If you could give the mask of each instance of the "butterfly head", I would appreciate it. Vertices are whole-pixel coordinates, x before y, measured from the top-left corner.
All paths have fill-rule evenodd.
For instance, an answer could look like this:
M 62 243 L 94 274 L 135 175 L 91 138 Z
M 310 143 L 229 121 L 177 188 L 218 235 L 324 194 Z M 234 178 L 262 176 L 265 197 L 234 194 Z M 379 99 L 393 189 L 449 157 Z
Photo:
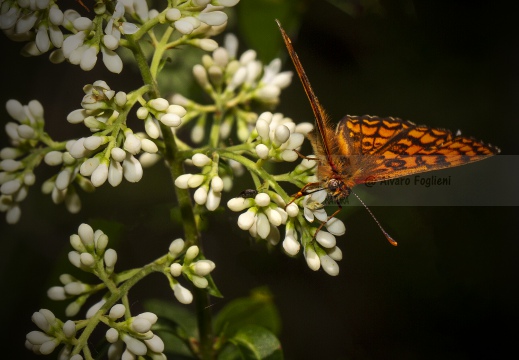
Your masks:
M 333 198 L 336 199 L 340 199 L 348 197 L 351 191 L 351 188 L 342 180 L 338 178 L 333 177 L 331 178 L 325 182 L 325 187 Z

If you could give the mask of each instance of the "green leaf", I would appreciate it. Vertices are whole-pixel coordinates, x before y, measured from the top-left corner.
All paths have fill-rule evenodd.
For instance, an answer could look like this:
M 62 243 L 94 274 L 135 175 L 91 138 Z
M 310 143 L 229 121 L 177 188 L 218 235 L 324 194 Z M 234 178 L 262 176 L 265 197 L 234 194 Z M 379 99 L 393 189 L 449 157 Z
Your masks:
M 250 325 L 260 326 L 275 334 L 279 334 L 281 325 L 280 318 L 277 309 L 274 304 L 270 292 L 265 288 L 258 288 L 251 291 L 251 296 L 234 300 L 224 307 L 216 316 L 214 320 L 214 327 L 215 333 L 225 337 L 231 337 L 237 332 L 245 326 Z
M 223 295 L 217 287 L 211 275 L 210 274 L 206 276 L 206 278 L 208 281 L 208 285 L 206 289 L 207 292 L 212 296 L 220 298 L 223 298 Z
M 263 327 L 254 325 L 247 325 L 238 331 L 233 337 L 228 340 L 228 344 L 218 356 L 218 360 L 243 359 L 265 359 L 272 360 L 283 359 L 283 355 L 279 341 L 273 333 Z
M 165 346 L 165 352 L 179 354 L 192 357 L 193 355 L 188 344 L 190 339 L 194 339 L 198 337 L 197 320 L 194 314 L 183 306 L 174 303 L 156 299 L 151 299 L 144 302 L 144 308 L 148 311 L 155 313 L 159 319 L 156 325 L 152 329 L 157 332 L 164 342 Z

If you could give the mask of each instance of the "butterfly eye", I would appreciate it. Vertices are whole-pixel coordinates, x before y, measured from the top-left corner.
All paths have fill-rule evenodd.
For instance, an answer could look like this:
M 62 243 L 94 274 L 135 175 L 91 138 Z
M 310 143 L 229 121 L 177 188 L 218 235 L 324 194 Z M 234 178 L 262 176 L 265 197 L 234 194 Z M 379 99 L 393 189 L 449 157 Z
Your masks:
M 340 190 L 344 187 L 344 183 L 341 180 L 335 179 L 333 179 L 333 178 L 329 180 L 328 185 L 328 189 L 332 192 L 337 192 L 335 191 Z

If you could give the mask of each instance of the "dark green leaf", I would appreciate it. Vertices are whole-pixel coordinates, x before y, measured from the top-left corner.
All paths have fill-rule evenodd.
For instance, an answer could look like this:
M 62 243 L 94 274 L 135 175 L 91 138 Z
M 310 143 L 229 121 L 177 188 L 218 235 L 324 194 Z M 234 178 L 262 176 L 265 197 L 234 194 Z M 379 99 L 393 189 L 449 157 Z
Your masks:
M 275 334 L 278 334 L 280 330 L 280 318 L 277 310 L 273 302 L 270 292 L 265 288 L 253 289 L 249 297 L 237 299 L 232 301 L 221 310 L 216 316 L 214 322 L 214 329 L 216 334 L 220 334 L 225 337 L 232 337 L 238 330 L 247 325 L 254 325 L 261 326 Z
M 187 356 L 193 356 L 188 345 L 189 339 L 197 338 L 197 321 L 195 315 L 184 307 L 172 302 L 155 299 L 144 301 L 145 310 L 155 313 L 160 319 L 154 327 L 154 331 L 156 331 L 165 343 L 165 352 L 179 354 Z
M 279 341 L 274 334 L 261 326 L 252 325 L 248 325 L 237 331 L 235 335 L 228 340 L 228 344 L 218 356 L 218 360 L 245 359 L 265 359 L 272 360 L 283 359 L 283 355 Z
M 206 289 L 208 293 L 212 296 L 220 298 L 223 298 L 223 296 L 219 289 L 217 287 L 211 275 L 210 274 L 206 276 L 206 278 L 208 281 L 208 286 Z

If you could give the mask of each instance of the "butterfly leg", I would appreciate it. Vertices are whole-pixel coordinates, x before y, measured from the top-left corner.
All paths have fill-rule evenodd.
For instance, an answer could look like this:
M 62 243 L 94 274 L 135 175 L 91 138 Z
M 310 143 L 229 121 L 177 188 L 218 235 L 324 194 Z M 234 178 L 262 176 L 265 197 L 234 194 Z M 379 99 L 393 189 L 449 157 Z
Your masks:
M 297 150 L 293 149 L 294 153 L 295 151 L 296 153 L 300 158 L 304 159 L 317 161 L 319 159 L 316 157 L 312 157 L 304 155 Z
M 308 194 L 309 194 L 308 189 L 308 188 L 317 187 L 321 188 L 321 183 L 319 182 L 315 182 L 311 183 L 308 183 L 295 194 L 292 195 L 292 199 L 285 207 L 286 210 L 286 207 L 299 198 Z
M 321 223 L 314 235 L 313 238 L 314 240 L 318 233 L 328 221 L 337 215 L 342 209 L 342 207 L 338 201 L 337 200 L 337 204 L 339 208 L 331 215 L 324 221 L 322 222 Z

